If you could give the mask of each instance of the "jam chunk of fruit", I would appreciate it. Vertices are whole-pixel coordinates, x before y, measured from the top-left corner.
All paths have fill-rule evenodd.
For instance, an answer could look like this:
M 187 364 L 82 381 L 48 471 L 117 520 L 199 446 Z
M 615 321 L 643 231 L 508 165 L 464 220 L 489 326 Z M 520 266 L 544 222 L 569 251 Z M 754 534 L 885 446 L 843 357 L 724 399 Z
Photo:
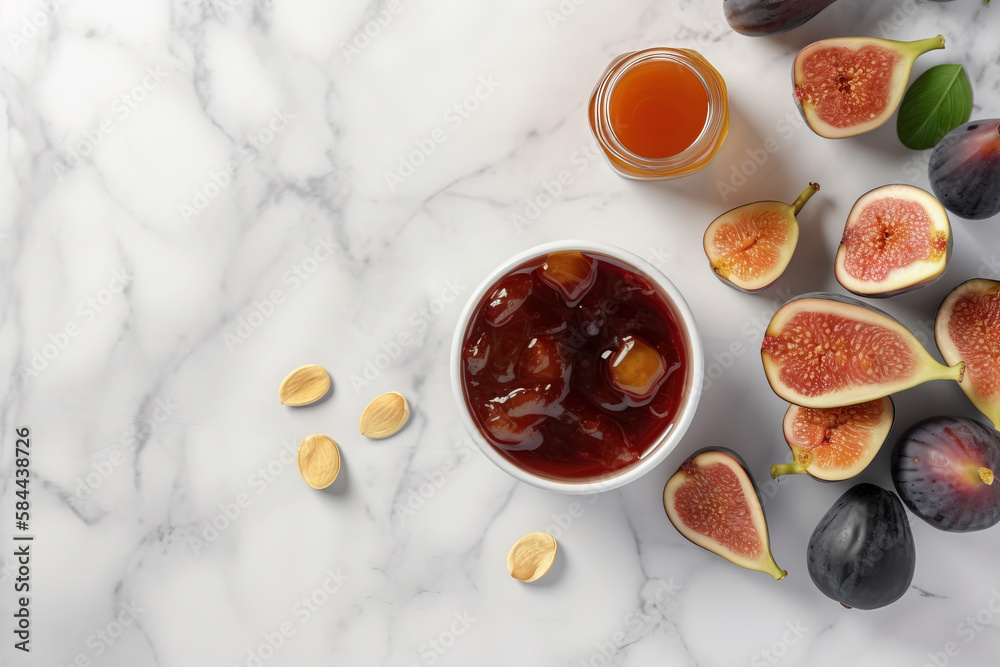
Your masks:
M 545 380 L 552 380 L 563 379 L 567 369 L 567 362 L 560 351 L 558 343 L 552 339 L 541 337 L 537 337 L 529 341 L 520 358 L 519 364 L 522 371 L 529 376 Z
M 566 394 L 567 387 L 566 383 L 560 381 L 555 383 L 534 383 L 518 387 L 505 396 L 494 399 L 502 404 L 505 412 L 509 417 L 518 418 L 533 415 L 544 415 L 556 417 L 560 416 L 563 411 L 560 403 Z
M 524 274 L 515 274 L 507 277 L 493 290 L 484 309 L 484 318 L 491 326 L 500 326 L 511 320 L 516 312 L 524 303 L 531 294 L 532 286 L 531 276 Z
M 484 424 L 489 435 L 504 449 L 521 450 L 529 450 L 537 448 L 542 442 L 542 436 L 537 427 L 543 422 L 544 417 L 537 415 L 517 418 L 509 416 L 500 404 L 492 402 L 488 402 L 483 405 Z
M 498 329 L 492 329 L 493 338 L 491 348 L 491 368 L 497 382 L 506 383 L 515 380 L 517 376 L 517 367 L 522 351 L 526 344 L 526 328 L 521 322 Z
M 650 399 L 666 375 L 666 366 L 660 353 L 644 339 L 636 335 L 625 335 L 616 349 L 608 358 L 608 373 L 614 386 L 635 399 Z
M 597 274 L 597 264 L 595 260 L 579 252 L 556 252 L 548 254 L 544 262 L 538 270 L 538 275 L 544 283 L 559 291 L 570 306 L 575 306 L 587 293 L 594 284 Z
M 466 370 L 470 375 L 475 376 L 485 368 L 489 361 L 491 342 L 491 338 L 487 331 L 479 331 L 472 336 L 466 343 L 465 347 L 464 358 Z

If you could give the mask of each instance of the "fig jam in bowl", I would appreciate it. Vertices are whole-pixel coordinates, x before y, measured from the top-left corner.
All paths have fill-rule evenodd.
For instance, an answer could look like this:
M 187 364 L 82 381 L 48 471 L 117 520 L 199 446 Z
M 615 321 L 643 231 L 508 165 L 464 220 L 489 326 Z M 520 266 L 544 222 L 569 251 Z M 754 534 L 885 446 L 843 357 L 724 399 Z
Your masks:
M 566 493 L 591 493 L 619 487 L 641 476 L 661 462 L 677 445 L 693 419 L 703 383 L 703 350 L 691 310 L 675 286 L 654 266 L 630 252 L 605 244 L 583 241 L 561 241 L 532 248 L 511 258 L 484 278 L 463 309 L 451 350 L 451 382 L 464 424 L 484 454 L 505 472 L 533 486 Z

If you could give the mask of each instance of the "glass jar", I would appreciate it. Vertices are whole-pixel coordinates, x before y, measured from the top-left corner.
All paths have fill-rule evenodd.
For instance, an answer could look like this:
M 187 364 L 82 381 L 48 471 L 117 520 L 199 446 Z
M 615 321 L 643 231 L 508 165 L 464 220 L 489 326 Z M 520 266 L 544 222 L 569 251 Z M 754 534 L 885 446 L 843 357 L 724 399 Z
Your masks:
M 671 179 L 696 172 L 708 164 L 720 148 L 728 132 L 729 114 L 726 84 L 718 71 L 699 53 L 689 49 L 653 48 L 621 55 L 611 63 L 596 87 L 590 101 L 589 112 L 591 128 L 609 163 L 621 176 L 643 180 Z

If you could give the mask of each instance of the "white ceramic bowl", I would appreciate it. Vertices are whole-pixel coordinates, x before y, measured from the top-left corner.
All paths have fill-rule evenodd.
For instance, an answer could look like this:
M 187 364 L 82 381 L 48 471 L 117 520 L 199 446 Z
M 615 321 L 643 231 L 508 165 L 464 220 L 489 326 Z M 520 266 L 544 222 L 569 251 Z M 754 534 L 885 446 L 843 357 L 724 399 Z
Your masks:
M 655 266 L 630 252 L 611 245 L 589 241 L 567 240 L 540 245 L 517 254 L 490 272 L 477 287 L 462 310 L 451 348 L 450 368 L 452 389 L 463 423 L 483 453 L 497 466 L 517 479 L 539 488 L 571 494 L 587 494 L 617 488 L 636 479 L 658 465 L 678 444 L 692 421 L 700 397 L 704 375 L 703 348 L 693 315 L 679 291 Z M 524 470 L 502 454 L 483 436 L 470 411 L 465 398 L 462 368 L 462 349 L 468 326 L 487 290 L 504 275 L 522 263 L 550 252 L 575 250 L 606 255 L 629 266 L 633 272 L 643 276 L 656 286 L 672 310 L 685 338 L 684 345 L 687 350 L 685 388 L 684 395 L 674 419 L 665 429 L 658 442 L 641 460 L 598 479 L 556 480 Z

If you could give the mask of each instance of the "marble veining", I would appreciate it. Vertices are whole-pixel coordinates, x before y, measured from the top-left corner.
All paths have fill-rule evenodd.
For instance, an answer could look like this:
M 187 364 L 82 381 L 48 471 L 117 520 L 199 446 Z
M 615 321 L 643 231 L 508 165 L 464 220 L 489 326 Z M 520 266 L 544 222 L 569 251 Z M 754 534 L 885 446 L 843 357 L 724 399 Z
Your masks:
M 728 29 L 719 2 L 612 3 L 589 0 L 490 3 L 447 0 L 193 0 L 144 3 L 10 0 L 3 5 L 0 207 L 0 470 L 0 662 L 4 665 L 394 665 L 635 665 L 986 666 L 1000 654 L 1000 580 L 995 564 L 1000 532 L 948 535 L 913 520 L 918 559 L 912 590 L 887 610 L 847 611 L 818 593 L 805 570 L 805 545 L 820 516 L 850 484 L 767 479 L 768 466 L 789 457 L 779 431 L 785 405 L 768 390 L 755 350 L 772 311 L 794 293 L 837 289 L 831 262 L 848 210 L 862 192 L 893 181 L 927 187 L 926 156 L 901 147 L 892 122 L 863 138 L 829 142 L 812 134 L 795 113 L 788 75 L 795 52 L 815 39 L 856 33 L 907 40 L 945 34 L 948 48 L 920 57 L 913 76 L 939 63 L 964 63 L 975 91 L 974 119 L 1000 116 L 1000 9 L 974 1 L 837 2 L 801 29 L 768 38 L 746 38 Z M 463 431 L 448 381 L 448 351 L 462 305 L 489 269 L 524 248 L 567 237 L 613 242 L 654 262 L 687 296 L 703 333 L 709 382 L 694 423 L 678 450 L 653 472 L 622 489 L 594 496 L 564 497 L 516 483 L 490 464 Z M 732 106 L 731 135 L 710 167 L 682 180 L 644 185 L 618 178 L 595 149 L 586 120 L 587 99 L 605 65 L 619 53 L 655 45 L 696 48 L 726 77 Z M 687 543 L 667 522 L 660 503 L 663 482 L 688 453 L 710 445 L 733 447 L 746 457 L 762 491 L 776 560 L 790 575 L 783 581 L 741 570 Z M 810 179 L 823 187 L 803 214 L 800 247 L 787 273 L 766 293 L 739 295 L 713 278 L 702 255 L 701 237 L 709 221 L 727 208 L 758 199 L 792 200 Z M 1000 277 L 996 228 L 954 218 L 955 257 L 941 282 L 882 304 L 933 348 L 933 315 L 944 294 L 967 277 Z M 32 634 L 30 655 L 13 649 L 14 429 L 31 430 Z M 557 536 L 561 552 L 551 573 L 531 586 L 515 582 L 505 571 L 506 552 L 519 537 L 540 529 Z M 928 412 L 979 417 L 957 386 L 933 383 L 899 394 L 894 435 Z M 344 470 L 328 491 L 313 491 L 298 476 L 296 444 L 311 433 L 327 433 L 340 444 Z M 358 435 L 357 419 L 368 400 L 387 390 L 410 398 L 412 421 L 394 438 L 372 442 Z M 275 400 L 278 384 L 291 368 L 322 363 L 333 376 L 332 396 L 313 407 L 289 410 Z M 889 486 L 887 450 L 858 479 Z

